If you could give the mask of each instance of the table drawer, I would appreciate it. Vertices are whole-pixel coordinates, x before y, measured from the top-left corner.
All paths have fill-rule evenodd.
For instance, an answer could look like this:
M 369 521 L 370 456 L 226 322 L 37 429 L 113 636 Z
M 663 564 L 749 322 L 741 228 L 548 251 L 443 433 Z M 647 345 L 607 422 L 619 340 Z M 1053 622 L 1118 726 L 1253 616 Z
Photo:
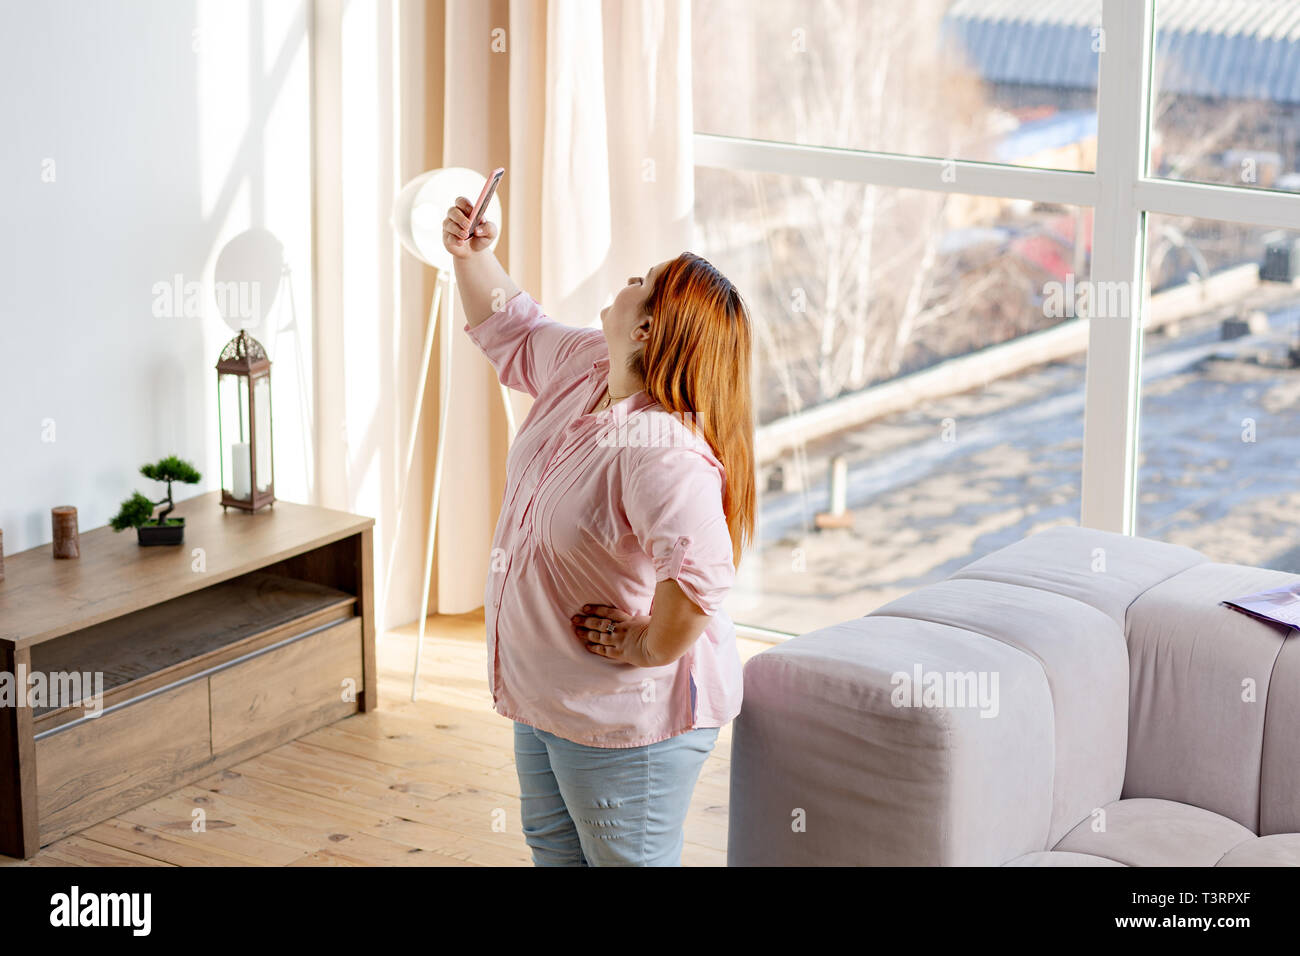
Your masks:
M 357 697 L 363 686 L 362 618 L 355 617 L 211 675 L 208 680 L 211 712 L 211 741 L 213 753 L 219 755 L 258 740 L 261 747 L 274 746 L 358 711 Z
M 207 681 L 199 680 L 140 700 L 35 740 L 37 795 L 40 842 L 44 844 L 171 791 L 187 782 L 195 767 L 201 766 L 211 759 L 209 703 Z

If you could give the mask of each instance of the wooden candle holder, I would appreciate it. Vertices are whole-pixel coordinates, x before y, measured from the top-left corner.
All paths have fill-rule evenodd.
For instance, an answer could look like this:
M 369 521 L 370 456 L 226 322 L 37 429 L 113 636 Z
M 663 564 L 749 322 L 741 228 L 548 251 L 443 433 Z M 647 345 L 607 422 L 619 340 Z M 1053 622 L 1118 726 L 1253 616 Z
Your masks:
M 79 558 L 79 539 L 76 508 L 71 506 L 52 507 L 53 555 L 55 559 L 72 559 Z

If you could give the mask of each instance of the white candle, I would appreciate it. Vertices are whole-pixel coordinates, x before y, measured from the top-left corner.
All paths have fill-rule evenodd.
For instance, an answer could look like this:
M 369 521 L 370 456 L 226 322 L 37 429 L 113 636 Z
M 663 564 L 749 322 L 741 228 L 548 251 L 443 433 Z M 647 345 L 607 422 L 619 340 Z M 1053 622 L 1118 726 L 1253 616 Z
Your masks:
M 250 498 L 251 481 L 250 468 L 250 450 L 247 442 L 235 443 L 231 446 L 232 474 L 232 494 L 234 498 L 241 500 Z

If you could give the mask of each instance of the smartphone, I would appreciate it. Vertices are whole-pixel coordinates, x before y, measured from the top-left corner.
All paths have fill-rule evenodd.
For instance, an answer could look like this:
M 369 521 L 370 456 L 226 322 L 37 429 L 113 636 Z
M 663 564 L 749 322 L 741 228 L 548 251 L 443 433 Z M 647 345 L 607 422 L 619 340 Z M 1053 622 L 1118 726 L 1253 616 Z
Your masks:
M 473 239 L 475 230 L 479 225 L 486 212 L 489 203 L 505 171 L 504 167 L 499 167 L 492 172 L 486 181 L 475 205 L 468 230 L 469 241 Z

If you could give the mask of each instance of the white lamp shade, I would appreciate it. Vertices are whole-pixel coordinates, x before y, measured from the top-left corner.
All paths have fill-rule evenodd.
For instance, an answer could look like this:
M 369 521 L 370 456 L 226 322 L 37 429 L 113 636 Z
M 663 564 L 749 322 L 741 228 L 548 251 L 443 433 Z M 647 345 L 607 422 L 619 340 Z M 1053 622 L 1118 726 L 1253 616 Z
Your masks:
M 240 233 L 226 243 L 218 255 L 214 268 L 213 291 L 217 307 L 224 321 L 236 332 L 243 330 L 252 331 L 258 328 L 269 314 L 277 296 L 284 267 L 284 251 L 282 243 L 269 230 L 254 228 Z
M 390 222 L 403 245 L 411 255 L 429 265 L 444 271 L 452 269 L 452 256 L 444 247 L 442 239 L 442 222 L 458 196 L 463 196 L 475 203 L 487 178 L 475 170 L 462 167 L 448 167 L 423 173 L 406 184 L 396 197 L 392 209 Z M 498 225 L 498 232 L 488 248 L 493 249 L 499 241 L 502 212 L 499 194 L 494 194 L 488 205 L 484 218 Z

